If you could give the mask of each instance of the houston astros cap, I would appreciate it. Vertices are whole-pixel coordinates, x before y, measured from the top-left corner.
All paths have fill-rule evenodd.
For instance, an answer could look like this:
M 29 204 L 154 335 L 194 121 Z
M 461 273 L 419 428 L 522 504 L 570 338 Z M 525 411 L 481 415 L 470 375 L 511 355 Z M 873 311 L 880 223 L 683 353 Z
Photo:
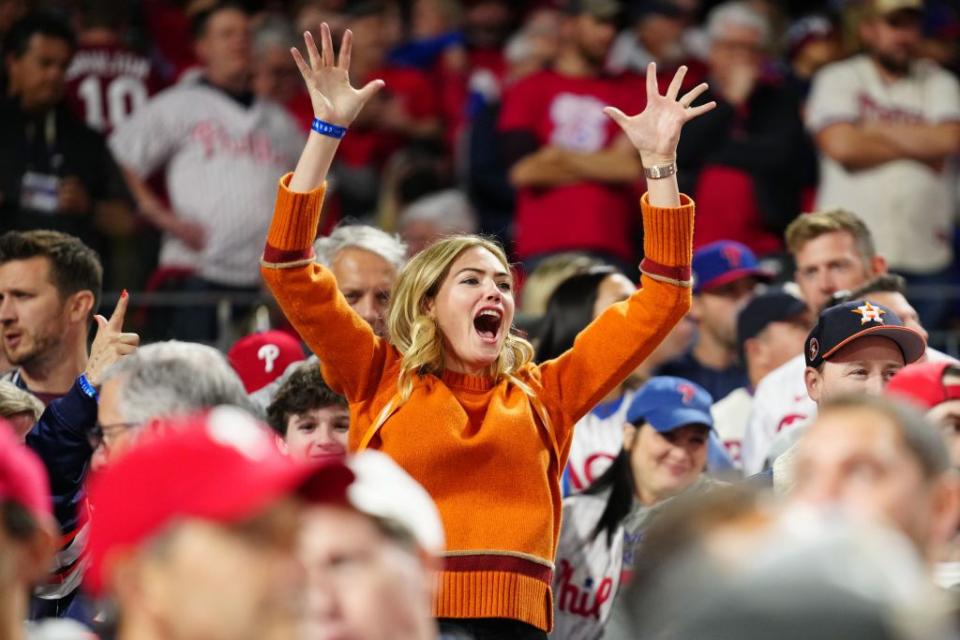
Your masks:
M 805 346 L 805 360 L 808 367 L 817 368 L 840 349 L 855 340 L 864 336 L 875 335 L 891 339 L 898 345 L 903 355 L 905 364 L 913 363 L 924 355 L 926 347 L 925 341 L 921 334 L 905 326 L 893 311 L 886 307 L 866 300 L 857 300 L 829 307 L 820 313 L 817 323 L 806 339 Z
M 960 365 L 947 360 L 918 363 L 911 364 L 899 370 L 891 379 L 885 389 L 885 393 L 898 398 L 906 399 L 926 411 L 938 405 L 951 400 L 960 400 L 960 384 L 946 385 L 944 379 L 949 369 L 953 369 L 960 373 Z
M 747 246 L 737 242 L 723 240 L 704 245 L 695 251 L 692 260 L 692 269 L 694 280 L 694 293 L 700 293 L 746 277 L 753 277 L 765 282 L 772 279 L 773 274 L 760 266 L 755 255 Z
M 299 341 L 287 332 L 271 330 L 251 334 L 239 339 L 229 350 L 227 356 L 229 363 L 237 373 L 243 383 L 247 393 L 252 393 L 262 388 L 283 374 L 289 365 L 304 359 L 304 354 Z
M 105 589 L 111 558 L 117 551 L 138 547 L 177 519 L 188 518 L 225 523 L 240 522 L 256 515 L 284 496 L 300 492 L 312 501 L 346 501 L 346 490 L 355 475 L 343 462 L 297 462 L 280 452 L 271 431 L 244 412 L 230 407 L 220 407 L 203 414 L 172 419 L 143 434 L 135 447 L 92 478 L 89 484 L 89 499 L 92 511 L 90 540 L 88 547 L 90 562 L 85 584 L 92 594 L 98 595 Z
M 713 419 L 710 411 L 713 400 L 709 393 L 694 382 L 681 378 L 669 376 L 657 376 L 647 381 L 633 397 L 626 413 L 626 420 L 633 424 L 648 423 L 658 432 L 663 433 L 691 424 L 701 424 L 713 429 Z

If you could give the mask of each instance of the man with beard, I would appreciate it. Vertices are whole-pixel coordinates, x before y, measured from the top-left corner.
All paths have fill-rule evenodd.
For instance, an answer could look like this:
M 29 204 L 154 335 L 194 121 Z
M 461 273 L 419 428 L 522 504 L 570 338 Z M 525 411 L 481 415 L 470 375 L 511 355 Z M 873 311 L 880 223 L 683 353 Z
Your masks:
M 634 226 L 640 220 L 631 186 L 641 176 L 642 164 L 626 139 L 602 110 L 608 104 L 632 113 L 643 107 L 644 87 L 630 75 L 615 77 L 603 74 L 604 63 L 616 33 L 616 20 L 621 8 L 618 0 L 580 0 L 572 3 L 561 28 L 563 46 L 552 68 L 530 75 L 513 85 L 505 94 L 498 126 L 501 132 L 501 148 L 511 166 L 509 179 L 518 190 L 515 224 L 516 253 L 530 269 L 543 256 L 567 250 L 585 251 L 627 268 L 635 263 Z
M 43 461 L 49 477 L 54 515 L 58 520 L 62 536 L 50 578 L 36 589 L 30 617 L 39 618 L 66 615 L 83 619 L 87 616 L 75 598 L 83 571 L 82 553 L 85 542 L 87 518 L 83 508 L 83 480 L 93 450 L 86 435 L 96 425 L 98 392 L 105 368 L 136 349 L 139 339 L 135 333 L 121 333 L 128 297 L 124 292 L 110 320 L 95 315 L 102 289 L 102 268 L 95 252 L 73 236 L 53 231 L 39 230 L 22 232 L 12 231 L 0 236 L 0 320 L 3 354 L 16 368 L 4 376 L 19 387 L 32 392 L 48 407 L 39 420 L 26 434 L 26 443 Z M 88 333 L 94 319 L 98 328 L 88 357 Z
M 931 284 L 948 279 L 952 255 L 953 217 L 956 206 L 955 169 L 949 159 L 960 150 L 960 89 L 957 80 L 930 60 L 919 60 L 923 0 L 872 0 L 859 28 L 866 50 L 863 54 L 824 68 L 815 78 L 807 112 L 807 123 L 821 152 L 821 181 L 817 207 L 844 207 L 862 216 L 891 268 L 907 276 L 908 284 Z M 918 308 L 923 324 L 936 327 L 945 303 L 937 300 Z

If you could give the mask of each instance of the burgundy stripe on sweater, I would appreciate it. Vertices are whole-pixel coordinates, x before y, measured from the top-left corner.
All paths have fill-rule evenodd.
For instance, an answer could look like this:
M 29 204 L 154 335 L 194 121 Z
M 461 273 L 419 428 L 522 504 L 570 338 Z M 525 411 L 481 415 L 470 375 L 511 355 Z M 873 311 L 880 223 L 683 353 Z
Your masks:
M 691 281 L 691 268 L 689 265 L 669 267 L 644 257 L 640 265 L 640 270 L 648 274 L 672 280 L 683 283 Z
M 287 250 L 283 250 L 276 248 L 269 244 L 266 244 L 263 255 L 263 260 L 268 263 L 275 264 L 280 264 L 299 261 L 314 257 L 313 247 L 308 247 L 303 249 Z

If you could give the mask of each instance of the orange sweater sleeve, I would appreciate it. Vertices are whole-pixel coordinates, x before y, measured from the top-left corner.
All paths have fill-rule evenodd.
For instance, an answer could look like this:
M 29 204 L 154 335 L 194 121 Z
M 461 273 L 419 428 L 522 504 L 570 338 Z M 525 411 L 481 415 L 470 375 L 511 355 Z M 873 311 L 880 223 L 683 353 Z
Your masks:
M 329 270 L 315 262 L 313 248 L 323 200 L 324 186 L 306 194 L 293 192 L 287 188 L 291 174 L 286 174 L 280 181 L 275 208 L 261 264 L 263 279 L 287 317 L 310 348 L 320 359 L 325 379 L 332 389 L 345 395 L 350 403 L 366 400 L 372 396 L 391 357 L 396 353 L 386 341 L 376 336 L 370 327 L 349 305 L 337 287 L 335 279 Z
M 680 208 L 659 208 L 650 206 L 645 195 L 641 200 L 645 235 L 644 245 L 645 257 L 641 265 L 641 287 L 627 300 L 611 306 L 578 335 L 572 348 L 557 358 L 539 365 L 541 398 L 546 408 L 557 416 L 554 426 L 561 453 L 565 453 L 572 435 L 572 426 L 630 374 L 653 350 L 687 312 L 691 303 L 690 267 L 692 256 L 694 205 L 690 198 L 683 196 Z

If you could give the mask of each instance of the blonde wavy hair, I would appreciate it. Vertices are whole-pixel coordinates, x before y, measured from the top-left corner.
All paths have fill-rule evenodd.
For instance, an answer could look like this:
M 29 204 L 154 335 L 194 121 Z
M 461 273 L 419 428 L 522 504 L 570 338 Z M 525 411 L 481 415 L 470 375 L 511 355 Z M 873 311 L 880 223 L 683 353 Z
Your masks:
M 466 250 L 479 246 L 493 254 L 506 270 L 510 272 L 510 266 L 503 250 L 497 243 L 479 236 L 463 235 L 449 237 L 439 241 L 413 257 L 400 273 L 389 305 L 387 322 L 391 342 L 402 354 L 401 372 L 398 381 L 399 401 L 404 402 L 411 396 L 415 376 L 430 374 L 440 375 L 443 370 L 444 341 L 439 329 L 428 309 L 446 278 L 454 261 Z M 508 331 L 501 353 L 490 370 L 496 381 L 506 378 L 531 396 L 533 392 L 514 375 L 518 370 L 533 360 L 534 350 L 529 342 Z

